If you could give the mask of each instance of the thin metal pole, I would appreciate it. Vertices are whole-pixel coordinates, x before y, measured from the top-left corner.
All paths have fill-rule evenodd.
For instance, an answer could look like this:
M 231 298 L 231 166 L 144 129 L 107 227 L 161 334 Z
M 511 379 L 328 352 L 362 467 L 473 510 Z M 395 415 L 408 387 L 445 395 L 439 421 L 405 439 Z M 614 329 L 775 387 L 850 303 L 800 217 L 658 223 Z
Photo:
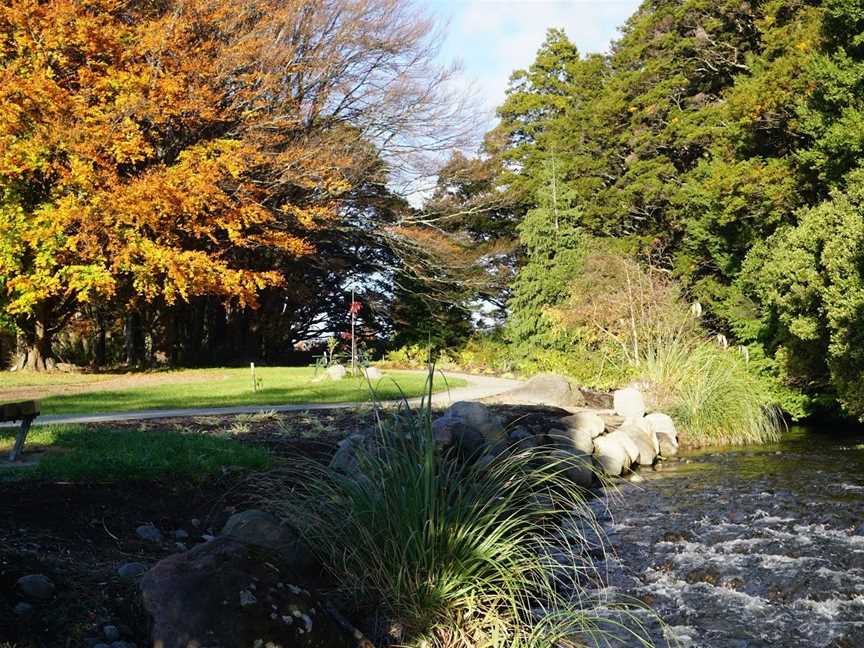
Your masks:
M 357 376 L 356 367 L 356 346 L 355 329 L 356 315 L 354 306 L 355 300 L 355 290 L 352 286 L 351 311 L 351 330 L 352 352 L 352 376 Z

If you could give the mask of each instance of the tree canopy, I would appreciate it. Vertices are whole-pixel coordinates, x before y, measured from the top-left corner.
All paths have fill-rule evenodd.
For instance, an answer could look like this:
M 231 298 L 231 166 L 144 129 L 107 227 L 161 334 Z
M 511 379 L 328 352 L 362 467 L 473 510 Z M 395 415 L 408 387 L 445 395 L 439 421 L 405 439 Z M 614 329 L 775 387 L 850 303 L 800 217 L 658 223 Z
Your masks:
M 53 336 L 90 307 L 146 315 L 208 299 L 227 314 L 257 307 L 273 299 L 302 309 L 304 288 L 324 280 L 333 291 L 332 271 L 364 264 L 360 256 L 375 232 L 367 222 L 377 219 L 382 230 L 395 219 L 386 184 L 419 148 L 434 149 L 455 136 L 447 121 L 454 108 L 444 100 L 447 71 L 435 67 L 433 24 L 409 4 L 395 0 L 279 2 L 272 0 L 234 1 L 11 0 L 0 9 L 0 304 L 26 338 L 29 367 L 40 368 L 51 353 Z M 297 319 L 317 316 L 323 309 L 317 294 L 312 312 Z M 369 255 L 381 260 L 381 241 Z

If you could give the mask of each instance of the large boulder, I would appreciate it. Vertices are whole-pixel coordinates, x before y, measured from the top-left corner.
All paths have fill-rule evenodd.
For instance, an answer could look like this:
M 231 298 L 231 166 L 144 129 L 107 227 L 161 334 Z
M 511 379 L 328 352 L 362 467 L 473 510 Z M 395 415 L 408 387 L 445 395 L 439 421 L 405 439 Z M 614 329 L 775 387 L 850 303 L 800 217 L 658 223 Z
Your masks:
M 339 442 L 337 449 L 330 461 L 329 466 L 333 469 L 348 475 L 354 475 L 358 473 L 360 467 L 358 454 L 362 451 L 368 451 L 372 442 L 370 435 L 357 433 L 349 436 Z
M 554 374 L 540 374 L 533 377 L 519 387 L 494 397 L 493 401 L 517 405 L 549 405 L 571 410 L 585 405 L 585 399 L 581 392 L 573 389 L 570 383 L 565 377 Z
M 373 381 L 381 379 L 383 375 L 381 371 L 377 367 L 371 366 L 363 370 L 365 376 L 368 380 Z
M 607 475 L 614 476 L 620 476 L 627 462 L 627 456 L 621 443 L 612 435 L 604 435 L 594 439 L 594 455 L 603 470 Z
M 233 514 L 226 522 L 222 530 L 222 535 L 230 537 L 240 542 L 273 550 L 291 557 L 297 557 L 302 554 L 303 561 L 306 561 L 305 551 L 299 536 L 293 529 L 283 524 L 272 514 L 255 509 L 251 509 Z
M 639 419 L 645 417 L 646 407 L 644 399 L 641 391 L 633 387 L 616 390 L 613 394 L 613 409 L 617 414 L 626 418 Z
M 143 578 L 141 584 L 144 606 L 153 618 L 152 643 L 161 648 L 251 648 L 255 646 L 275 645 L 296 648 L 348 648 L 355 645 L 354 641 L 314 595 L 309 592 L 280 561 L 280 556 L 228 537 L 221 537 L 183 553 L 173 555 L 157 563 Z
M 659 446 L 656 437 L 647 425 L 640 419 L 636 420 L 628 420 L 618 429 L 617 434 L 627 436 L 635 443 L 638 448 L 639 454 L 637 461 L 641 466 L 652 466 L 659 451 Z
M 548 436 L 552 441 L 556 445 L 566 450 L 571 450 L 581 452 L 589 455 L 593 453 L 594 446 L 591 431 L 583 428 L 569 428 L 565 429 L 555 428 L 548 431 Z
M 605 430 L 605 423 L 602 417 L 594 412 L 588 411 L 582 411 L 561 419 L 560 423 L 566 426 L 569 431 L 587 431 L 592 439 L 603 434 Z
M 626 455 L 626 460 L 623 466 L 625 470 L 629 470 L 632 466 L 638 462 L 639 458 L 639 447 L 631 438 L 628 434 L 619 432 L 621 430 L 617 430 L 607 435 L 610 438 L 614 439 L 620 444 Z
M 666 458 L 671 457 L 677 454 L 679 446 L 677 432 L 672 418 L 666 414 L 658 412 L 654 412 L 645 417 L 646 422 L 657 437 L 661 455 Z
M 463 450 L 471 454 L 481 450 L 486 446 L 493 446 L 507 443 L 507 436 L 501 419 L 485 405 L 474 401 L 459 401 L 448 408 L 443 415 L 434 421 L 432 425 L 433 435 L 437 443 L 442 446 L 457 445 Z
M 55 590 L 55 585 L 48 577 L 42 574 L 33 574 L 20 577 L 16 582 L 17 587 L 21 594 L 27 598 L 33 600 L 47 600 L 53 597 Z
M 577 451 L 572 451 L 562 449 L 553 451 L 552 460 L 561 460 L 561 465 L 567 478 L 575 484 L 584 488 L 590 488 L 594 481 L 595 475 L 592 467 L 591 454 Z

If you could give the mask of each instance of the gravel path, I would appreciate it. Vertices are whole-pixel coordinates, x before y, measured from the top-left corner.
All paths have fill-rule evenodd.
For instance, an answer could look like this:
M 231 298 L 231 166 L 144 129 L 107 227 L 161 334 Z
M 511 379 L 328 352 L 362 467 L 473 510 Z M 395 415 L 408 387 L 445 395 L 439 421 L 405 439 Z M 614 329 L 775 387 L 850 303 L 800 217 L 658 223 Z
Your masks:
M 283 412 L 355 408 L 369 403 L 348 402 L 346 403 L 316 403 L 276 405 L 231 406 L 216 408 L 194 408 L 142 410 L 136 411 L 65 415 L 50 415 L 40 416 L 33 425 L 45 425 L 61 423 L 95 423 L 194 416 L 212 416 L 255 413 L 263 411 L 274 411 Z M 459 400 L 475 400 L 502 393 L 521 385 L 520 381 L 495 377 L 445 372 L 447 378 L 461 378 L 469 382 L 465 386 L 433 394 L 433 405 L 444 407 Z M 0 423 L 0 427 L 17 427 L 18 423 Z M 396 406 L 399 401 L 389 401 L 382 404 L 386 406 Z M 420 403 L 420 398 L 408 399 L 411 404 Z

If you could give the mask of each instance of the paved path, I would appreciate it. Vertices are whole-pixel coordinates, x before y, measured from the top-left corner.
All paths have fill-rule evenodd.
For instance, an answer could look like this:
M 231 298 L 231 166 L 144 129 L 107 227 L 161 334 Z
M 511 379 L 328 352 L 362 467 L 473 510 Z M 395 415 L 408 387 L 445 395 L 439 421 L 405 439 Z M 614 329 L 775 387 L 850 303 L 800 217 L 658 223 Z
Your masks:
M 212 408 L 162 409 L 84 414 L 39 416 L 33 425 L 44 425 L 62 423 L 94 423 L 182 417 L 248 414 L 264 411 L 274 411 L 283 412 L 355 408 L 369 403 L 347 402 L 349 403 L 319 403 L 272 405 L 235 406 Z M 445 372 L 447 378 L 461 378 L 469 382 L 466 386 L 432 394 L 433 405 L 445 407 L 451 403 L 462 400 L 473 400 L 503 393 L 523 383 L 518 381 L 489 376 L 484 376 Z M 396 406 L 401 401 L 384 401 L 383 406 Z M 17 427 L 18 423 L 0 423 L 0 427 Z M 407 401 L 413 405 L 418 404 L 421 398 L 414 398 Z

